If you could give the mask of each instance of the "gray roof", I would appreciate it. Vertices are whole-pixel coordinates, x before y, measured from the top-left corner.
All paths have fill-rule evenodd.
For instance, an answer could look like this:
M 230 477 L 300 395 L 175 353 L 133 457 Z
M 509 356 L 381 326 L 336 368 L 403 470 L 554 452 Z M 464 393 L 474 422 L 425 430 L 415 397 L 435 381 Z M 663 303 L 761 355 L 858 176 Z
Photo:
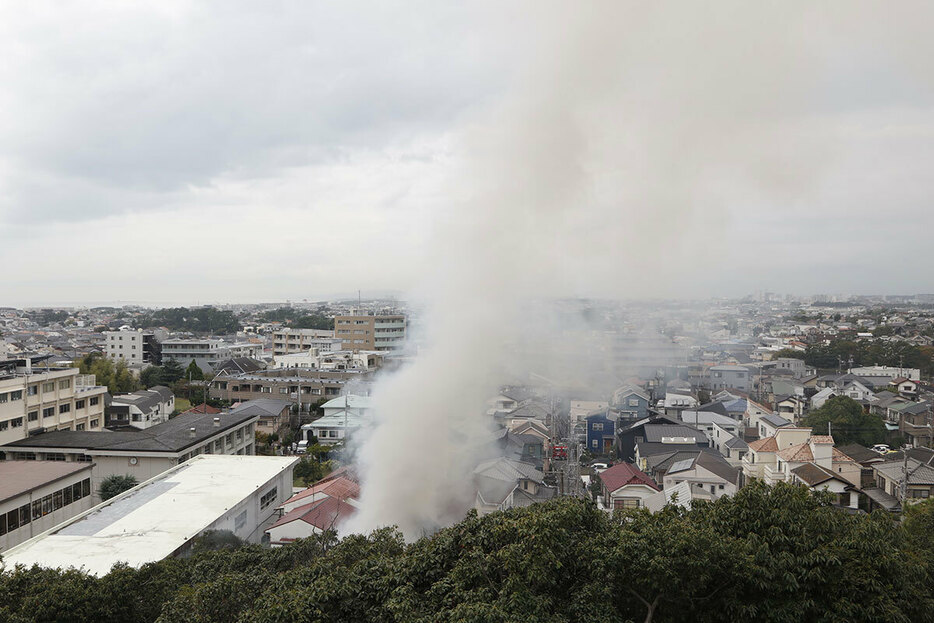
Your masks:
M 519 479 L 524 479 L 533 480 L 537 482 L 542 482 L 544 476 L 542 472 L 537 470 L 533 465 L 523 462 L 502 457 L 481 463 L 475 468 L 474 474 L 498 480 L 509 481 L 515 482 Z
M 229 414 L 254 414 L 261 417 L 278 417 L 284 409 L 288 408 L 291 404 L 289 401 L 266 398 L 252 400 L 245 402 L 230 410 Z
M 908 465 L 908 484 L 913 485 L 934 485 L 934 468 L 918 460 L 909 457 L 907 461 Z M 873 465 L 873 469 L 885 474 L 889 478 L 897 482 L 901 482 L 904 478 L 904 465 L 903 461 L 892 461 Z
M 144 430 L 106 432 L 84 431 L 59 431 L 43 433 L 7 444 L 5 448 L 42 449 L 56 448 L 82 450 L 126 452 L 159 452 L 176 453 L 201 443 L 206 439 L 255 419 L 258 415 L 246 413 L 217 415 L 198 413 L 185 413 Z M 221 419 L 218 427 L 214 425 L 214 417 Z M 195 435 L 191 437 L 190 428 L 195 428 Z
M 776 414 L 765 415 L 759 418 L 763 421 L 774 427 L 779 428 L 787 426 L 791 426 L 792 422 L 783 417 Z
M 686 437 L 693 438 L 697 442 L 701 442 L 706 443 L 707 439 L 704 433 L 690 426 L 682 425 L 649 424 L 644 426 L 645 440 L 651 443 L 663 443 L 663 438 Z
M 113 396 L 111 404 L 120 405 L 130 405 L 135 406 L 142 411 L 147 411 L 158 405 L 169 401 L 173 397 L 173 393 L 168 387 L 162 386 L 154 386 L 148 390 L 141 390 L 129 394 Z
M 724 443 L 724 446 L 731 449 L 748 450 L 748 443 L 738 437 L 735 436 L 730 439 Z

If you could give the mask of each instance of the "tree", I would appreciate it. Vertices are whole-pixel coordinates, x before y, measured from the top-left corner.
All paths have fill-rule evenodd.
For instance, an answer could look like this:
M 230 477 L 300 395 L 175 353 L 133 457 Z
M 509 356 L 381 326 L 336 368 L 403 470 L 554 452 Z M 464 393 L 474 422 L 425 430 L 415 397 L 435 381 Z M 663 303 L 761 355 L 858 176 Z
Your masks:
M 784 348 L 772 353 L 772 360 L 776 360 L 780 358 L 791 358 L 805 360 L 806 356 L 805 352 L 803 351 L 791 348 Z
M 151 387 L 164 384 L 163 372 L 163 368 L 159 366 L 149 366 L 141 371 L 140 376 L 140 383 L 144 388 L 148 389 Z
M 198 365 L 194 359 L 193 359 L 185 371 L 184 378 L 192 380 L 204 380 L 204 374 L 202 370 Z
M 123 475 L 119 475 L 113 474 L 103 479 L 99 488 L 98 494 L 103 502 L 122 493 L 132 488 L 138 484 L 137 480 L 134 476 L 129 474 Z
M 828 435 L 828 425 L 836 443 L 842 445 L 853 443 L 869 446 L 885 441 L 887 432 L 882 419 L 875 415 L 867 414 L 859 403 L 846 396 L 836 396 L 827 400 L 822 407 L 810 412 L 803 420 L 804 425 L 812 428 L 812 432 L 817 435 Z
M 163 382 L 170 385 L 173 384 L 184 376 L 185 376 L 185 370 L 178 361 L 173 358 L 169 358 L 162 366 L 162 374 Z

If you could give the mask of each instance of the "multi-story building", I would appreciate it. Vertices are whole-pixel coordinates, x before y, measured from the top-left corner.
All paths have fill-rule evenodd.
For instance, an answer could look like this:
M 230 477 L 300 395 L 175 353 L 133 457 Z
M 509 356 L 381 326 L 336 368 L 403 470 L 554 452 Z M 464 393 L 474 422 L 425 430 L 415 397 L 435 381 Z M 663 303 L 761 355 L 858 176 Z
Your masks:
M 163 361 L 174 359 L 184 366 L 188 366 L 192 360 L 206 373 L 213 373 L 215 364 L 229 359 L 245 357 L 262 358 L 262 345 L 252 343 L 227 343 L 220 339 L 208 338 L 177 338 L 166 340 L 162 343 L 162 355 Z
M 136 428 L 147 428 L 168 420 L 175 408 L 175 398 L 172 390 L 165 386 L 156 385 L 147 390 L 141 390 L 128 394 L 114 396 L 110 404 L 105 411 L 105 426 L 109 428 L 117 426 L 132 426 Z
M 301 403 L 304 412 L 310 405 L 322 398 L 331 398 L 340 396 L 347 384 L 356 381 L 365 381 L 369 378 L 365 372 L 345 371 L 325 371 L 299 369 L 268 370 L 259 372 L 238 374 L 220 374 L 210 383 L 209 394 L 211 398 L 233 402 L 238 402 L 263 398 L 273 398 L 287 400 L 294 404 Z
M 108 388 L 95 385 L 94 375 L 80 375 L 78 368 L 35 368 L 33 359 L 27 359 L 0 361 L 0 445 L 10 443 L 44 431 L 71 430 L 102 430 L 104 423 L 104 411 Z
M 122 329 L 118 331 L 104 331 L 105 345 L 105 353 L 107 357 L 116 360 L 125 360 L 130 367 L 142 367 L 146 365 L 162 365 L 161 343 L 153 332 L 146 332 L 139 330 Z
M 342 340 L 335 338 L 335 332 L 330 330 L 283 328 L 273 332 L 273 354 L 277 356 L 304 352 L 316 349 L 318 353 L 342 350 Z
M 8 444 L 0 448 L 0 458 L 17 461 L 46 461 L 93 463 L 92 478 L 92 489 L 95 496 L 103 479 L 111 475 L 133 475 L 140 483 L 200 454 L 254 455 L 255 451 L 255 432 L 259 415 L 249 412 L 223 414 L 187 413 L 147 429 L 104 432 L 59 431 L 46 433 Z
M 343 348 L 347 350 L 365 350 L 388 351 L 400 350 L 404 346 L 406 330 L 406 320 L 404 315 L 354 315 L 335 316 L 335 337 L 343 340 Z

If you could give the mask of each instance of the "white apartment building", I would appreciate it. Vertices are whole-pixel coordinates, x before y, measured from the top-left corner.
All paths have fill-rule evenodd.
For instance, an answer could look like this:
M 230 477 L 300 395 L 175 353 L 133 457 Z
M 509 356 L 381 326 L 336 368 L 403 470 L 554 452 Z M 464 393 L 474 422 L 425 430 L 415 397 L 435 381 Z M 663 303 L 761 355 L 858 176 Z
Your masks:
M 227 343 L 220 339 L 208 338 L 179 338 L 162 341 L 162 358 L 163 362 L 174 359 L 186 368 L 193 359 L 205 373 L 212 373 L 214 364 L 228 359 L 242 357 L 261 358 L 263 349 L 261 344 L 245 343 Z
M 35 368 L 31 359 L 0 361 L 0 445 L 24 439 L 39 432 L 67 430 L 101 430 L 104 425 L 104 412 L 107 387 L 96 386 L 94 375 L 80 375 L 78 368 Z
M 278 356 L 304 352 L 315 350 L 320 353 L 341 350 L 342 346 L 342 340 L 335 338 L 334 330 L 283 328 L 273 332 L 273 355 Z
M 161 365 L 161 352 L 160 343 L 155 334 L 150 332 L 122 328 L 118 331 L 104 331 L 105 347 L 105 353 L 107 357 L 116 361 L 121 359 L 126 361 L 130 367 L 142 367 L 146 365 Z

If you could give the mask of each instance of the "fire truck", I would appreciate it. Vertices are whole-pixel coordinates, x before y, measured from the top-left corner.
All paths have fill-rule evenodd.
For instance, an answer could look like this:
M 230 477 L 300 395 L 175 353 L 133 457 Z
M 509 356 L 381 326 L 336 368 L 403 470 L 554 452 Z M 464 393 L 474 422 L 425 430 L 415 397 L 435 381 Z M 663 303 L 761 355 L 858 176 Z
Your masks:
M 568 449 L 567 445 L 560 444 L 558 445 L 554 445 L 552 449 L 552 460 L 567 460 L 568 456 Z

